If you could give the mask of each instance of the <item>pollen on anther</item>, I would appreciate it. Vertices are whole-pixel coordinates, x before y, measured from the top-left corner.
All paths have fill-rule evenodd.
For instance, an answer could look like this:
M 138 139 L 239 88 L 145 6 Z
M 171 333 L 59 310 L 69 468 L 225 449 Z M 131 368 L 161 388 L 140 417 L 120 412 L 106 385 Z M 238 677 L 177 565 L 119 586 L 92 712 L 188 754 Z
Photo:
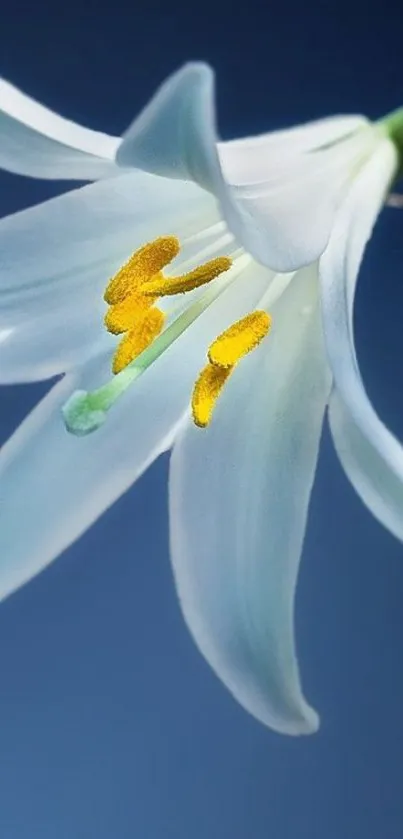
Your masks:
M 271 325 L 271 317 L 264 311 L 259 310 L 249 314 L 235 323 L 220 335 L 217 338 L 211 345 L 208 352 L 208 357 L 211 363 L 222 368 L 231 368 L 245 355 L 255 349 L 268 333 Z
M 232 264 L 231 258 L 225 256 L 221 256 L 211 260 L 189 272 L 176 277 L 165 277 L 162 275 L 153 278 L 142 285 L 142 294 L 154 296 L 166 296 L 189 292 L 197 288 L 210 282 L 231 268 Z
M 193 419 L 195 424 L 201 428 L 205 428 L 209 423 L 217 400 L 223 388 L 225 383 L 232 372 L 232 368 L 225 368 L 216 366 L 209 363 L 202 370 L 194 386 L 191 403 Z
M 111 333 L 117 335 L 127 331 L 134 327 L 138 319 L 141 319 L 146 311 L 150 309 L 154 302 L 155 297 L 142 295 L 141 292 L 136 292 L 127 297 L 122 301 L 109 307 L 104 319 L 104 323 L 107 330 Z
M 116 304 L 122 301 L 129 295 L 137 291 L 142 284 L 156 275 L 177 256 L 180 250 L 179 240 L 174 236 L 167 236 L 158 238 L 137 250 L 112 278 L 109 282 L 104 294 L 105 301 L 110 304 Z
M 119 344 L 113 358 L 112 369 L 114 374 L 119 373 L 147 348 L 160 333 L 164 325 L 165 315 L 159 308 L 153 307 L 144 313 L 142 318 L 137 321 L 135 327 L 126 334 Z

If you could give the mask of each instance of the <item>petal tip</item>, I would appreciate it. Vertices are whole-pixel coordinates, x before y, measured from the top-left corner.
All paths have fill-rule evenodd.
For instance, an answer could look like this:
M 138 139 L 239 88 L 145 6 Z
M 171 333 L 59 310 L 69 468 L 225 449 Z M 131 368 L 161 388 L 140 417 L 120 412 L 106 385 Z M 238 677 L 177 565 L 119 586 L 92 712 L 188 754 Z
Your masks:
M 290 727 L 287 733 L 291 735 L 298 736 L 311 735 L 317 733 L 320 727 L 320 718 L 316 711 L 310 705 L 305 705 L 302 713 L 300 717 L 290 724 Z
M 189 76 L 191 75 L 201 77 L 210 78 L 210 79 L 214 77 L 214 71 L 210 64 L 201 60 L 188 61 L 178 69 L 170 78 L 177 78 Z
M 317 733 L 320 727 L 320 718 L 317 712 L 302 697 L 291 706 L 275 709 L 270 702 L 262 704 L 259 702 L 259 708 L 254 701 L 252 703 L 243 701 L 244 697 L 234 694 L 238 702 L 259 722 L 276 733 L 294 737 L 310 735 Z

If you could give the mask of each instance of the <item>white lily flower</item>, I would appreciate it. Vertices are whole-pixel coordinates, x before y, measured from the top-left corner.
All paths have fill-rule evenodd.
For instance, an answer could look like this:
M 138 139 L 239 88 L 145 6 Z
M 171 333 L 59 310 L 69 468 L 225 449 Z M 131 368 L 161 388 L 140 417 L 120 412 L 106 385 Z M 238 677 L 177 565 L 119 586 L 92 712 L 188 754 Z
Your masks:
M 340 116 L 244 140 L 216 142 L 212 72 L 207 66 L 192 63 L 169 79 L 120 140 L 90 131 L 56 116 L 3 81 L 0 87 L 0 166 L 34 177 L 99 180 L 91 184 L 0 221 L 0 381 L 10 383 L 66 374 L 24 422 L 1 451 L 0 591 L 3 598 L 31 578 L 85 531 L 144 471 L 157 456 L 173 446 L 170 481 L 171 554 L 177 590 L 186 622 L 201 652 L 237 700 L 264 724 L 291 735 L 316 731 L 319 717 L 303 698 L 294 643 L 293 610 L 296 583 L 325 410 L 329 403 L 334 444 L 349 478 L 374 515 L 399 537 L 403 538 L 403 458 L 401 446 L 384 427 L 368 401 L 358 370 L 352 331 L 354 290 L 364 248 L 399 167 L 403 113 L 373 125 L 361 116 Z

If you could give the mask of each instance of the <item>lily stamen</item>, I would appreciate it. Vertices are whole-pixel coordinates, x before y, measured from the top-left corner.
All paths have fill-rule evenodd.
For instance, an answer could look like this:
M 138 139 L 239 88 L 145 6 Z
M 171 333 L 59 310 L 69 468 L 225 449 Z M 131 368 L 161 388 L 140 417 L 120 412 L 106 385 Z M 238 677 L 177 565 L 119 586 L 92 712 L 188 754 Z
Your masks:
M 148 311 L 144 312 L 143 316 L 139 319 L 134 328 L 127 332 L 127 333 L 120 343 L 114 355 L 112 369 L 114 375 L 119 373 L 148 347 L 161 332 L 165 321 L 165 313 L 157 307 L 153 307 Z
M 227 380 L 233 371 L 233 367 L 225 368 L 208 363 L 203 369 L 199 375 L 194 386 L 191 402 L 193 421 L 200 428 L 206 428 L 210 422 L 214 408 L 219 397 Z
M 248 353 L 257 347 L 268 333 L 271 326 L 271 316 L 264 311 L 254 311 L 236 322 L 221 334 L 211 345 L 208 351 L 209 362 L 202 370 L 195 384 L 191 400 L 193 420 L 198 427 L 205 428 L 209 423 L 218 398 L 221 393 L 225 383 L 233 371 L 237 363 Z
M 174 236 L 167 236 L 158 238 L 135 251 L 130 258 L 110 280 L 104 294 L 104 300 L 109 304 L 117 304 L 138 289 L 143 283 L 157 274 L 177 256 L 180 250 L 179 240 Z
M 146 296 L 139 292 L 135 292 L 118 303 L 110 306 L 104 318 L 104 323 L 107 330 L 112 334 L 117 335 L 126 332 L 135 326 L 138 319 L 143 317 L 147 310 L 151 308 L 158 297 L 150 295 Z
M 269 314 L 264 311 L 259 310 L 251 313 L 235 323 L 220 335 L 209 348 L 208 355 L 209 361 L 213 364 L 225 368 L 231 367 L 235 364 L 245 355 L 257 347 L 263 338 L 268 334 L 271 324 L 271 318 Z
M 145 283 L 141 287 L 142 293 L 147 296 L 169 296 L 188 292 L 196 289 L 210 282 L 221 274 L 227 271 L 232 265 L 232 259 L 228 257 L 217 257 L 187 273 L 177 277 L 173 277 L 165 278 L 162 274 Z

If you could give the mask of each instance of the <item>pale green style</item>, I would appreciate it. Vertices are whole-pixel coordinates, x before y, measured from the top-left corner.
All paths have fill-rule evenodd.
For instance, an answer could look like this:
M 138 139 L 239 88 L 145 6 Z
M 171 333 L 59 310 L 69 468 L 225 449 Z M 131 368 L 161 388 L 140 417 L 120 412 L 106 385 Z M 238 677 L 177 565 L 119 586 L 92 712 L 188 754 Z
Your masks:
M 328 407 L 334 444 L 349 479 L 374 516 L 402 540 L 403 536 L 403 452 L 370 405 L 360 375 L 354 347 L 352 320 L 355 287 L 365 246 L 401 164 L 402 113 L 374 125 L 361 116 L 339 116 L 256 137 L 220 143 L 216 136 L 212 71 L 203 64 L 189 64 L 169 79 L 121 138 L 109 137 L 71 123 L 33 101 L 4 81 L 0 81 L 0 166 L 12 172 L 40 178 L 96 181 L 0 221 L 0 382 L 9 383 L 42 379 L 65 372 L 65 376 L 33 411 L 0 452 L 0 591 L 3 598 L 34 576 L 80 536 L 143 472 L 160 453 L 172 448 L 169 494 L 173 572 L 182 611 L 196 644 L 233 696 L 256 718 L 281 733 L 300 734 L 316 731 L 319 718 L 303 697 L 295 649 L 293 619 L 295 590 L 324 416 Z M 231 256 L 234 267 L 205 290 L 197 290 L 167 305 L 167 328 L 156 342 L 114 380 L 110 364 L 117 340 L 103 328 L 105 284 L 136 248 L 166 234 L 178 237 L 183 247 L 174 268 L 186 270 L 218 255 Z M 188 406 L 195 378 L 205 363 L 207 348 L 220 332 L 257 307 L 271 313 L 272 329 L 256 350 L 242 360 L 223 389 L 208 429 L 195 428 Z

